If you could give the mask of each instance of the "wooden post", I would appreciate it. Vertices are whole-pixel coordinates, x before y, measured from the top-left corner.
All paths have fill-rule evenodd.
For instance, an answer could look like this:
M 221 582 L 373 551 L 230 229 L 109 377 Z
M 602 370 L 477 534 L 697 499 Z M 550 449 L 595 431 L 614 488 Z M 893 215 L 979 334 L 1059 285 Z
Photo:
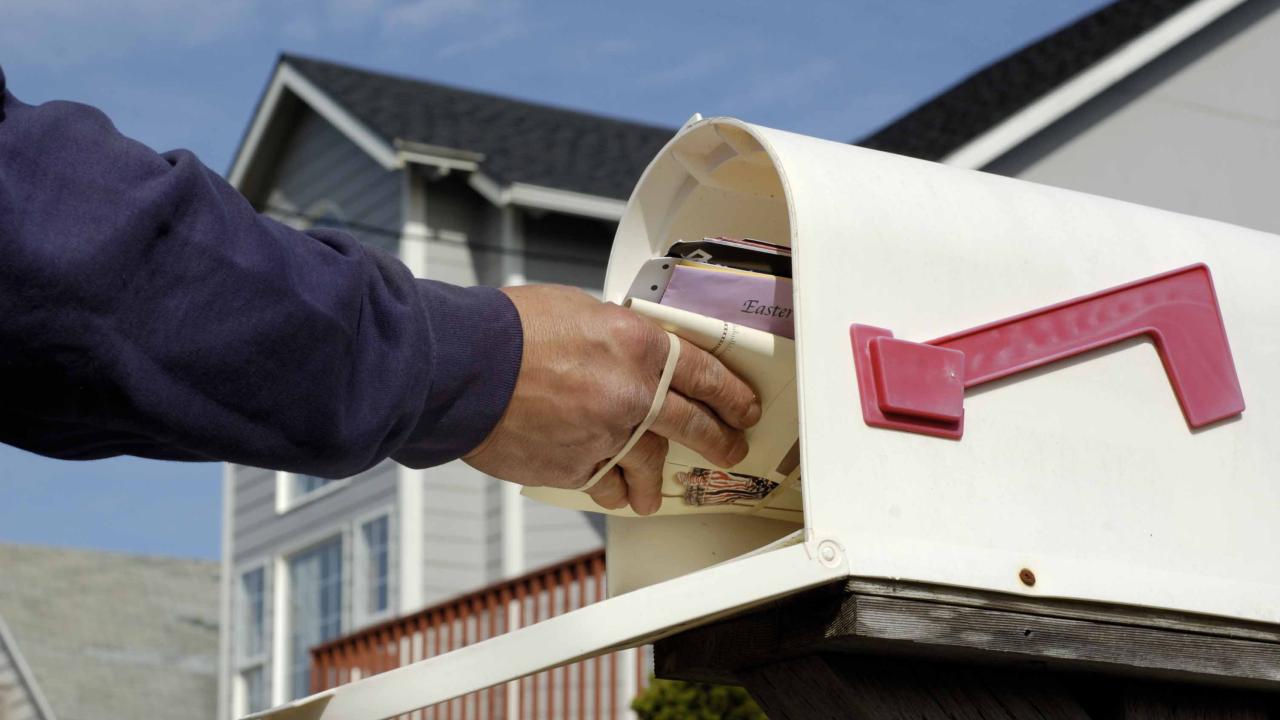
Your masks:
M 1280 720 L 1280 627 L 1157 611 L 1020 597 L 890 581 L 852 580 L 658 641 L 655 666 L 659 677 L 743 685 L 774 720 L 819 718 L 949 720 L 1022 718 L 1148 720 Z

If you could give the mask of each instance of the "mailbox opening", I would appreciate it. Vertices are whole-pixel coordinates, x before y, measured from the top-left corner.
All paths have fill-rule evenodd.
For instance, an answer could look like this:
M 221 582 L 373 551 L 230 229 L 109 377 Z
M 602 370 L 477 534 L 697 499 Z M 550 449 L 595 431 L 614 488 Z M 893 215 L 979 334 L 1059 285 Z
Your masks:
M 792 246 L 791 219 L 785 184 L 769 151 L 746 129 L 733 121 L 713 121 L 690 127 L 657 158 L 643 176 L 617 232 L 605 286 L 606 300 L 623 303 L 637 272 L 645 262 L 664 255 L 675 242 L 722 236 L 749 238 L 787 247 Z M 747 514 L 697 514 L 644 518 L 608 517 L 609 591 L 613 596 L 729 560 L 790 537 L 803 539 L 804 516 L 801 510 L 791 520 Z M 798 419 L 793 430 L 798 439 Z

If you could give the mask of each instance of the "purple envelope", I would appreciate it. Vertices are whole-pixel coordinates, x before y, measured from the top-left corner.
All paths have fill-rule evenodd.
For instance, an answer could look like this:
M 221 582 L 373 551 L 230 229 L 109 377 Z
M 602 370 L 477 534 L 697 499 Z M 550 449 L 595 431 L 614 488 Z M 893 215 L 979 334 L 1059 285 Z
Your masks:
M 661 304 L 697 313 L 788 338 L 794 339 L 794 316 L 791 280 L 758 273 L 748 275 L 677 265 L 662 297 Z

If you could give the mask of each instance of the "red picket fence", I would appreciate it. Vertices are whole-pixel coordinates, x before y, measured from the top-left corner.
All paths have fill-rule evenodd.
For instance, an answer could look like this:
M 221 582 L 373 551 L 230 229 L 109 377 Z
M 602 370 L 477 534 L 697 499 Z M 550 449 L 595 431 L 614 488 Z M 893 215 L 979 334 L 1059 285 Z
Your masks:
M 312 648 L 311 690 L 317 692 L 454 650 L 594 603 L 605 598 L 605 551 L 597 550 L 471 592 L 409 615 L 375 625 Z M 627 717 L 631 698 L 648 684 L 649 648 L 617 652 L 552 670 L 420 710 L 405 717 L 420 720 L 534 720 L 553 719 L 603 720 Z

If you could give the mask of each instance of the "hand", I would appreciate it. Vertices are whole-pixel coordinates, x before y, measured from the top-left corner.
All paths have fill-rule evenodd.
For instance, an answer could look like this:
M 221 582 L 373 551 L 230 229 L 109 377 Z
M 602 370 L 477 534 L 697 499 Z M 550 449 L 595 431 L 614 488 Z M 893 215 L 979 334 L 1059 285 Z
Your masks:
M 485 441 L 463 460 L 489 475 L 520 484 L 578 489 L 623 446 L 648 413 L 670 348 L 667 334 L 655 324 L 627 309 L 598 301 L 579 290 L 561 286 L 523 286 L 504 289 L 519 313 L 524 333 L 522 365 L 507 412 Z M 750 388 L 708 353 L 682 340 L 681 351 L 668 395 L 658 418 L 631 451 L 588 492 L 600 506 L 614 510 L 629 505 L 639 514 L 650 514 L 660 507 L 663 466 L 669 439 L 690 448 L 720 467 L 730 467 L 744 459 L 748 449 L 742 430 L 759 422 L 761 405 Z

